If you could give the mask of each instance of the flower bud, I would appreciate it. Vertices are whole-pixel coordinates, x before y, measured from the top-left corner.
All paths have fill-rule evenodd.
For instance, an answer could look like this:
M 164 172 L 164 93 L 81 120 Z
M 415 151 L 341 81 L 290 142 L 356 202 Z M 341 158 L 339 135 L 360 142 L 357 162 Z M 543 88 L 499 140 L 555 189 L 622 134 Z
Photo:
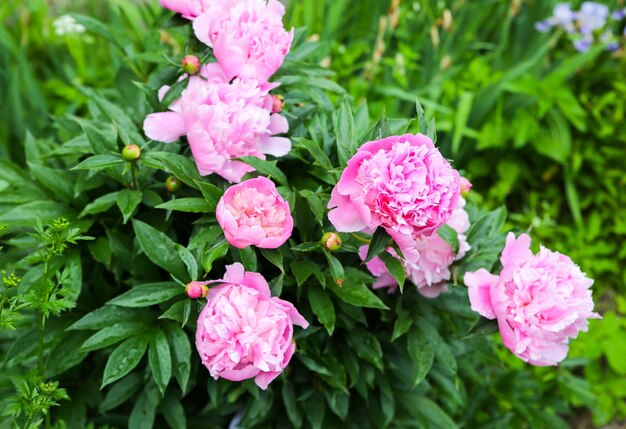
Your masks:
M 182 68 L 184 72 L 190 75 L 194 75 L 195 74 L 199 71 L 200 67 L 200 63 L 199 59 L 195 56 L 191 55 L 188 55 L 183 58 L 182 63 Z
M 337 250 L 342 246 L 342 241 L 340 237 L 337 233 L 333 232 L 327 232 L 322 235 L 321 241 L 322 245 L 328 250 L 332 252 Z
M 138 146 L 134 144 L 130 144 L 130 145 L 125 146 L 122 151 L 122 155 L 125 160 L 130 161 L 134 161 L 140 158 L 141 154 L 141 150 Z
M 166 179 L 165 183 L 165 187 L 168 192 L 174 193 L 178 191 L 181 187 L 181 182 L 174 176 L 170 176 Z
M 472 184 L 471 183 L 467 178 L 463 177 L 461 177 L 460 180 L 460 190 L 462 195 L 466 195 L 470 190 L 472 188 Z
M 209 289 L 204 283 L 196 281 L 192 281 L 184 288 L 188 296 L 193 299 L 197 299 L 201 297 L 204 298 L 208 295 Z
M 278 94 L 279 95 L 273 95 L 272 98 L 272 113 L 279 113 L 283 110 L 284 104 L 285 103 L 284 98 L 282 95 Z

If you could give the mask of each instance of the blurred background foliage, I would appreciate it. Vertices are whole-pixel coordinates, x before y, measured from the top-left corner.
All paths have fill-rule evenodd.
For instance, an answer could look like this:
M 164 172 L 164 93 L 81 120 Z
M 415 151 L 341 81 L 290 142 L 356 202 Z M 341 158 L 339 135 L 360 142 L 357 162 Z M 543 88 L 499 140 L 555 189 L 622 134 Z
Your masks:
M 626 298 L 626 130 L 623 126 L 626 111 L 626 58 L 624 47 L 611 54 L 598 47 L 586 53 L 575 52 L 559 32 L 543 34 L 534 30 L 534 23 L 550 15 L 556 0 L 407 1 L 391 0 L 289 0 L 287 25 L 306 28 L 316 62 L 334 72 L 333 79 L 346 88 L 357 106 L 367 102 L 369 118 L 377 118 L 384 109 L 390 118 L 415 118 L 415 98 L 419 98 L 430 117 L 436 117 L 440 148 L 474 182 L 474 198 L 492 208 L 506 203 L 516 228 L 530 230 L 544 245 L 569 255 L 596 281 L 594 296 L 605 319 L 591 322 L 590 332 L 573 342 L 570 358 L 557 369 L 529 369 L 500 346 L 501 357 L 506 363 L 494 372 L 487 391 L 466 392 L 484 398 L 473 402 L 476 408 L 487 398 L 498 398 L 493 405 L 502 412 L 490 427 L 501 427 L 516 414 L 528 414 L 543 404 L 565 413 L 564 404 L 550 400 L 556 391 L 577 409 L 571 419 L 575 427 L 586 427 L 588 420 L 599 426 L 626 418 Z M 23 142 L 28 131 L 39 138 L 56 133 L 51 116 L 85 113 L 89 99 L 87 88 L 117 88 L 110 97 L 122 96 L 140 118 L 145 112 L 142 91 L 133 81 L 157 86 L 165 76 L 147 77 L 163 57 L 155 54 L 166 46 L 169 54 L 181 54 L 185 38 L 165 29 L 170 16 L 155 1 L 4 0 L 0 7 L 0 156 L 24 165 Z M 53 23 L 60 15 L 74 12 L 93 17 L 107 24 L 104 29 L 94 21 L 87 32 L 57 35 Z M 537 396 L 534 404 L 519 404 L 514 398 L 530 396 L 524 389 Z M 468 409 L 465 414 L 480 422 L 481 409 Z M 606 2 L 611 7 L 624 6 L 622 0 Z

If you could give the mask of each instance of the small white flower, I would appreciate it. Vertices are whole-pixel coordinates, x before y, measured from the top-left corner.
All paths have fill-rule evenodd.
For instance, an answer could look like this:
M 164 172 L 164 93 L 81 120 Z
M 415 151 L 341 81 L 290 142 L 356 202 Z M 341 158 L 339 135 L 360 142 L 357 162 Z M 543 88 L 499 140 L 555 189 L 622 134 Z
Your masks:
M 58 36 L 62 36 L 67 34 L 76 33 L 82 33 L 86 31 L 86 28 L 81 24 L 77 23 L 73 17 L 69 15 L 62 15 L 53 22 L 55 32 Z

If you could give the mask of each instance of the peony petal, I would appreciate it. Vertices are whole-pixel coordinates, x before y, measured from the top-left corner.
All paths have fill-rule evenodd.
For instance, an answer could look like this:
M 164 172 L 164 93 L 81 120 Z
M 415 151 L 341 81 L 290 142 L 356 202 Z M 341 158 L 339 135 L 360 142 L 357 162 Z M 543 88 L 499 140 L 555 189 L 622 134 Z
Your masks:
M 349 198 L 338 193 L 337 188 L 334 188 L 328 206 L 330 208 L 335 207 L 328 214 L 329 221 L 332 223 L 339 232 L 357 232 L 368 226 L 360 216 L 359 212 Z
M 495 285 L 498 280 L 498 276 L 493 275 L 484 269 L 479 269 L 478 271 L 465 273 L 464 280 L 467 287 L 472 310 L 477 312 L 488 319 L 492 319 L 497 318 L 491 301 L 490 294 L 491 287 Z
M 210 34 L 210 30 L 211 18 L 210 13 L 202 13 L 194 20 L 193 25 L 193 29 L 194 33 L 198 40 L 210 47 L 212 47 L 212 43 L 209 36 Z
M 268 128 L 272 134 L 282 134 L 286 133 L 289 129 L 289 125 L 287 119 L 283 116 L 279 114 L 272 114 L 270 117 L 270 124 Z
M 146 117 L 143 127 L 145 135 L 152 140 L 168 143 L 174 142 L 184 135 L 186 134 L 186 126 L 183 117 L 179 114 L 175 112 L 161 112 L 151 114 Z
M 257 140 L 257 145 L 259 152 L 277 157 L 282 157 L 289 153 L 291 149 L 291 142 L 289 138 L 283 137 L 277 137 L 265 136 Z

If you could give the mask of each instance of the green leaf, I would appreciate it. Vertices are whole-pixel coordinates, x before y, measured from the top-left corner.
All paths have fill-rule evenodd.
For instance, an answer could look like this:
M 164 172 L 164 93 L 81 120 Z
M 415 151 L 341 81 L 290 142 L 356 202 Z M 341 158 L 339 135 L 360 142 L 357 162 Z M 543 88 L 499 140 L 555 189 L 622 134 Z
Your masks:
M 340 299 L 348 304 L 361 307 L 384 309 L 389 309 L 365 284 L 357 282 L 345 281 L 341 287 L 334 282 L 328 282 L 327 287 L 331 289 Z
M 379 120 L 374 127 L 371 134 L 370 141 L 380 140 L 384 138 L 388 137 L 392 135 L 392 133 L 387 120 L 385 109 L 383 108 L 380 119 Z
M 237 253 L 239 254 L 239 258 L 241 262 L 244 266 L 246 271 L 257 272 L 257 260 L 256 253 L 253 247 L 249 246 L 241 249 L 237 249 Z
M 112 127 L 104 128 L 101 130 L 97 129 L 92 125 L 84 121 L 81 126 L 85 134 L 94 153 L 99 154 L 109 154 L 117 151 L 116 135 Z
M 329 171 L 335 169 L 327 154 L 322 149 L 319 144 L 307 139 L 303 138 L 297 138 L 292 138 L 297 147 L 301 147 L 305 149 L 312 155 L 314 159 L 324 170 Z
M 114 385 L 107 393 L 100 406 L 100 410 L 104 412 L 113 409 L 122 404 L 132 397 L 144 384 L 143 377 L 139 372 L 136 372 L 127 376 Z
M 81 218 L 88 215 L 98 214 L 107 210 L 116 204 L 119 192 L 113 192 L 100 197 L 96 199 L 92 202 L 86 205 L 78 217 Z
M 474 98 L 474 93 L 465 90 L 460 96 L 454 120 L 454 128 L 452 140 L 452 154 L 457 155 L 459 151 L 460 145 L 467 128 L 467 124 L 472 110 L 472 106 Z
M 118 193 L 117 199 L 116 201 L 119 209 L 123 216 L 123 223 L 125 224 L 132 215 L 142 199 L 142 191 L 136 190 L 124 189 Z
M 384 251 L 378 255 L 382 261 L 385 265 L 391 275 L 398 284 L 401 292 L 403 292 L 403 288 L 405 279 L 405 273 L 404 268 L 401 262 L 395 257 L 388 252 Z
M 27 227 L 31 228 L 40 220 L 42 224 L 47 224 L 60 217 L 72 217 L 72 212 L 68 206 L 52 201 L 35 201 L 17 206 L 0 214 L 0 222 L 7 223 L 14 227 Z
M 148 338 L 143 335 L 130 337 L 117 347 L 110 356 L 105 367 L 101 388 L 123 377 L 138 365 L 145 352 L 148 345 Z
M 382 370 L 383 369 L 382 350 L 379 342 L 373 334 L 366 330 L 358 326 L 350 335 L 346 337 L 348 345 L 352 348 L 359 358 L 371 363 L 376 367 Z
M 198 265 L 196 260 L 192 253 L 186 248 L 180 244 L 176 244 L 180 257 L 187 269 L 187 271 L 191 280 L 198 280 Z
M 171 428 L 176 429 L 186 429 L 187 425 L 185 411 L 178 398 L 176 397 L 170 392 L 161 403 L 160 408 L 167 422 Z
M 167 324 L 166 329 L 167 335 L 170 345 L 171 356 L 173 363 L 173 369 L 174 375 L 182 391 L 186 392 L 191 370 L 191 347 L 189 339 L 186 333 L 181 327 L 171 324 Z
M 157 408 L 159 404 L 159 395 L 156 389 L 148 385 L 140 395 L 134 405 L 128 420 L 128 429 L 153 429 Z
M 172 371 L 172 361 L 170 353 L 170 349 L 166 335 L 160 330 L 156 330 L 150 343 L 148 352 L 149 358 L 149 363 L 153 378 L 158 387 L 163 397 L 165 395 L 165 391 L 171 377 Z
M 277 161 L 268 161 L 252 156 L 245 156 L 240 158 L 243 162 L 251 166 L 256 169 L 260 173 L 266 175 L 283 185 L 287 185 L 288 180 L 284 173 L 277 167 Z
M 321 226 L 323 226 L 323 221 L 326 205 L 322 199 L 320 199 L 319 194 L 314 192 L 310 190 L 300 190 L 299 194 L 306 199 L 311 210 L 317 222 Z
M 88 243 L 88 247 L 89 251 L 93 257 L 96 261 L 101 263 L 108 267 L 111 262 L 112 252 L 107 238 L 103 237 L 99 237 L 94 241 Z
M 312 287 L 314 286 L 308 288 L 308 296 L 312 311 L 317 317 L 321 324 L 326 328 L 328 335 L 332 335 L 335 327 L 335 320 L 336 316 L 332 301 L 324 290 L 318 287 Z
M 414 398 L 414 402 L 412 402 L 412 406 L 416 412 L 424 418 L 428 422 L 427 427 L 437 428 L 456 429 L 458 428 L 457 424 L 453 421 L 451 417 L 434 402 L 426 397 L 420 396 Z
M 121 156 L 117 155 L 95 155 L 86 159 L 75 166 L 70 170 L 95 170 L 102 169 L 110 167 L 124 163 L 125 161 Z
M 418 330 L 414 329 L 408 333 L 407 340 L 407 349 L 409 358 L 412 360 L 415 366 L 415 372 L 412 376 L 412 380 L 413 386 L 417 386 L 426 376 L 432 367 L 434 359 L 434 350 L 430 341 Z
M 132 222 L 137 239 L 141 248 L 149 259 L 156 265 L 166 270 L 178 278 L 183 279 L 187 278 L 185 267 L 180 258 L 176 249 L 175 243 L 166 235 L 146 223 L 133 219 Z
M 117 343 L 146 329 L 146 325 L 142 322 L 124 322 L 116 323 L 113 321 L 110 322 L 114 325 L 103 328 L 87 339 L 82 345 L 80 352 L 87 352 L 103 348 Z
M 164 95 L 161 101 L 161 104 L 164 109 L 168 108 L 172 102 L 179 98 L 182 93 L 187 86 L 190 80 L 188 77 L 184 79 L 180 80 L 170 86 L 166 93 Z
M 340 165 L 345 166 L 350 158 L 356 153 L 358 146 L 355 135 L 354 126 L 354 117 L 347 99 L 345 97 L 337 113 L 335 126 L 337 142 L 337 151 Z
M 144 320 L 147 316 L 146 311 L 121 307 L 111 305 L 107 305 L 102 307 L 98 308 L 87 314 L 66 329 L 69 330 L 94 329 L 101 329 L 110 326 L 112 321 L 120 322 L 135 321 L 139 321 Z
M 107 302 L 107 305 L 114 305 L 124 307 L 145 307 L 164 302 L 176 296 L 179 296 L 184 293 L 184 289 L 176 283 L 172 282 L 157 282 L 136 286 L 123 294 L 118 296 Z
M 176 211 L 196 213 L 211 213 L 213 210 L 209 204 L 204 199 L 200 198 L 181 198 L 177 199 L 172 199 L 164 203 L 157 205 L 156 208 Z
M 391 340 L 392 342 L 403 335 L 407 333 L 411 327 L 413 322 L 411 317 L 408 311 L 402 308 L 401 303 L 402 302 L 398 302 L 396 309 L 397 318 L 394 324 Z
M 287 416 L 293 427 L 298 428 L 302 427 L 303 420 L 302 413 L 296 402 L 295 393 L 292 383 L 284 382 L 282 388 L 282 396 Z
M 49 190 L 55 195 L 67 202 L 70 202 L 74 200 L 74 184 L 76 179 L 75 175 L 65 171 L 49 168 L 41 165 L 37 165 L 32 163 L 28 163 L 29 168 L 31 173 L 39 183 Z
M 332 276 L 335 284 L 341 287 L 344 283 L 345 279 L 345 274 L 344 269 L 340 261 L 326 249 L 322 249 L 326 257 L 329 267 Z
M 165 152 L 148 152 L 140 158 L 141 161 L 149 165 L 161 165 L 164 169 L 189 186 L 196 189 L 198 188 L 196 181 L 202 181 L 194 161 L 189 158 L 182 155 Z
M 261 248 L 259 249 L 264 257 L 274 265 L 277 267 L 284 273 L 283 260 L 283 256 L 280 249 L 265 249 Z
M 293 260 L 290 264 L 290 268 L 296 279 L 298 286 L 300 286 L 313 274 L 319 270 L 318 266 L 314 263 L 307 259 L 302 260 Z M 324 281 L 321 285 L 325 285 Z
M 497 320 L 491 320 L 481 316 L 472 326 L 466 334 L 461 339 L 467 339 L 475 336 L 482 335 L 487 335 L 498 331 L 498 324 Z
M 212 265 L 214 261 L 226 255 L 229 248 L 229 244 L 223 239 L 213 244 L 211 248 L 203 254 L 202 259 L 202 264 L 204 269 L 206 273 L 210 273 L 212 269 Z
M 416 110 L 418 122 L 418 128 L 420 133 L 427 135 L 428 125 L 428 121 L 426 117 L 425 112 L 421 104 L 417 98 L 415 101 L 416 106 Z
M 377 256 L 390 246 L 392 239 L 391 237 L 384 228 L 379 226 L 375 231 L 370 242 L 366 258 L 364 262 L 368 262 Z
M 446 224 L 437 229 L 437 234 L 447 243 L 452 247 L 454 256 L 458 253 L 459 248 L 459 244 L 458 235 L 456 230 L 450 226 Z
M 214 212 L 219 201 L 223 195 L 224 191 L 218 187 L 210 183 L 204 181 L 200 181 L 196 180 L 195 182 L 202 194 L 207 203 L 210 208 L 210 212 Z

